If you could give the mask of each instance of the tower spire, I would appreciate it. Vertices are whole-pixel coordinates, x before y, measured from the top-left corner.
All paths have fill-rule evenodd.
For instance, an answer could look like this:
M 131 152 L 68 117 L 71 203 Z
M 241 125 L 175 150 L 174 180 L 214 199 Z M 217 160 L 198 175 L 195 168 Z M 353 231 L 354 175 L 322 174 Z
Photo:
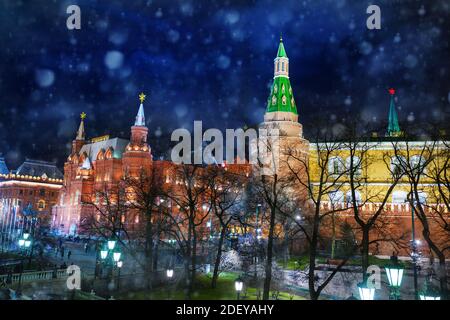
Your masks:
M 133 125 L 138 126 L 145 126 L 145 119 L 143 103 L 145 100 L 146 96 L 143 92 L 139 95 L 140 105 L 137 116 L 136 117 L 135 124 Z
M 76 140 L 85 140 L 85 133 L 84 124 L 84 120 L 86 117 L 86 113 L 84 112 L 83 111 L 80 115 L 81 120 L 77 133 Z
M 398 121 L 398 117 L 395 102 L 395 97 L 396 90 L 393 88 L 389 88 L 388 91 L 391 97 L 390 100 L 390 106 L 389 110 L 388 123 L 387 136 L 392 137 L 397 137 L 401 135 L 401 132 Z
M 281 35 L 280 36 L 280 40 L 278 48 L 277 55 L 274 60 L 274 79 L 270 95 L 268 99 L 266 113 L 282 113 L 284 114 L 279 114 L 277 118 L 288 118 L 297 119 L 298 115 L 292 89 L 289 78 L 289 59 L 286 53 Z

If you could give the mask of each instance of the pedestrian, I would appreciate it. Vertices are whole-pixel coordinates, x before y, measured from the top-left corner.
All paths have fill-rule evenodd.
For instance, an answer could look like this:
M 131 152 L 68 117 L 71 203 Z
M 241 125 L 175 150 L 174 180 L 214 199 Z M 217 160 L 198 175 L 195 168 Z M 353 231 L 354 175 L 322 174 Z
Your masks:
M 63 259 L 64 258 L 65 248 L 63 247 L 61 247 L 61 258 Z
M 85 243 L 84 248 L 85 253 L 89 252 L 88 251 L 88 245 L 89 244 Z
M 59 251 L 59 247 L 55 246 L 55 250 L 54 248 L 55 253 L 55 257 L 57 257 Z
M 69 260 L 71 256 L 71 251 L 69 250 L 67 256 Z

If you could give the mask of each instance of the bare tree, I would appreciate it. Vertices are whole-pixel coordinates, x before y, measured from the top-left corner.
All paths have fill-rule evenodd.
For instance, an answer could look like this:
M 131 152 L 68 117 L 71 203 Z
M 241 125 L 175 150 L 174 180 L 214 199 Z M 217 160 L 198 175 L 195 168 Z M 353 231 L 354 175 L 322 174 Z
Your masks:
M 145 273 L 147 277 L 147 284 L 150 289 L 153 281 L 153 275 L 157 268 L 157 258 L 158 254 L 157 250 L 162 228 L 161 227 L 163 216 L 160 210 L 164 210 L 163 203 L 163 196 L 169 187 L 164 184 L 164 168 L 160 167 L 152 166 L 148 172 L 141 170 L 138 176 L 125 176 L 123 186 L 125 188 L 127 199 L 127 205 L 129 212 L 133 212 L 144 219 L 143 223 L 139 224 L 144 226 L 142 233 L 139 233 L 135 236 L 144 238 L 143 249 L 145 257 Z
M 171 191 L 166 194 L 166 197 L 170 199 L 176 206 L 176 212 L 171 211 L 169 215 L 166 216 L 169 227 L 165 232 L 173 236 L 177 241 L 184 258 L 184 262 L 186 277 L 186 298 L 190 299 L 193 291 L 197 268 L 197 250 L 199 241 L 202 237 L 203 225 L 211 210 L 211 206 L 202 206 L 207 203 L 208 189 L 208 176 L 205 171 L 205 167 L 198 165 L 192 165 L 182 164 L 175 167 L 173 174 L 175 185 Z
M 441 290 L 441 294 L 445 297 L 448 293 L 445 254 L 449 249 L 448 222 L 444 222 L 448 216 L 448 210 L 442 210 L 441 201 L 445 205 L 445 200 L 440 193 L 441 191 L 445 194 L 443 180 L 441 179 L 446 179 L 442 173 L 446 171 L 446 163 L 448 163 L 448 144 L 433 138 L 432 140 L 415 142 L 405 141 L 392 142 L 397 164 L 404 173 L 409 183 L 410 191 L 408 199 L 412 208 L 422 227 L 422 235 L 433 255 L 437 256 L 439 264 L 438 276 Z M 425 184 L 432 182 L 432 188 L 427 188 Z M 432 198 L 425 192 L 430 190 Z
M 338 163 L 333 163 L 334 156 L 342 150 L 344 144 L 340 143 L 334 133 L 326 130 L 317 131 L 314 137 L 314 144 L 308 157 L 300 153 L 295 148 L 288 148 L 286 164 L 290 178 L 295 185 L 297 190 L 303 190 L 300 196 L 295 198 L 296 206 L 302 208 L 303 219 L 298 219 L 291 213 L 285 213 L 303 234 L 308 245 L 309 255 L 308 286 L 311 299 L 316 301 L 324 289 L 341 269 L 356 250 L 357 246 L 354 242 L 348 255 L 320 282 L 316 274 L 317 266 L 317 259 L 324 231 L 329 227 L 328 217 L 347 210 L 343 205 L 338 207 L 325 205 L 339 190 L 343 190 L 348 172 L 346 167 Z
M 244 175 L 240 172 L 235 172 L 221 166 L 212 166 L 207 170 L 209 187 L 208 194 L 209 197 L 208 202 L 211 207 L 213 216 L 217 222 L 219 230 L 219 234 L 214 263 L 213 276 L 211 282 L 212 289 L 216 287 L 218 277 L 220 270 L 220 265 L 222 256 L 224 240 L 228 229 L 232 221 L 237 219 L 240 214 L 241 207 L 240 205 L 243 197 Z M 210 222 L 210 228 L 213 228 L 214 223 L 211 217 Z

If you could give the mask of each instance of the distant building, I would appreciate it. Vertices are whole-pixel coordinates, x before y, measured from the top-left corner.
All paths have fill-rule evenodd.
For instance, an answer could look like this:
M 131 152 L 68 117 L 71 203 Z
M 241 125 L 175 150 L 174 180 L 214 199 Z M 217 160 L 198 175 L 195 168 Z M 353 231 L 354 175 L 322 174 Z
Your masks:
M 63 183 L 61 171 L 57 168 L 56 163 L 27 159 L 22 163 L 17 170 L 9 170 L 5 162 L 4 158 L 0 158 L 0 231 L 2 235 L 9 234 L 14 230 L 22 228 L 25 221 L 23 214 L 26 207 L 30 208 L 37 213 L 39 227 L 46 229 L 50 226 L 51 214 L 51 209 L 58 199 L 58 195 Z

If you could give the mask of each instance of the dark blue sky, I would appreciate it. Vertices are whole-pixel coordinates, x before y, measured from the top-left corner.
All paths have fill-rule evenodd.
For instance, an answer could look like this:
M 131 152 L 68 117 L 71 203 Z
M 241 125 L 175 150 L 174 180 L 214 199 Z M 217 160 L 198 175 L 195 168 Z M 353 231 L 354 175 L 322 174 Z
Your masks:
M 318 113 L 329 118 L 331 125 L 345 120 L 343 114 L 358 113 L 367 121 L 381 124 L 386 121 L 389 99 L 386 89 L 391 86 L 397 88 L 400 121 L 420 121 L 428 118 L 441 119 L 450 108 L 450 31 L 450 3 L 445 0 L 423 1 L 378 1 L 382 16 L 382 30 L 372 31 L 366 28 L 366 8 L 372 1 L 329 0 L 257 1 L 143 1 L 75 1 L 11 1 L 0 1 L 0 149 L 12 169 L 26 157 L 58 161 L 61 165 L 67 156 L 82 110 L 88 114 L 86 125 L 88 136 L 93 137 L 107 133 L 127 138 L 138 107 L 138 94 L 143 90 L 147 95 L 145 110 L 154 154 L 162 153 L 172 130 L 182 126 L 190 128 L 195 120 L 204 120 L 204 127 L 231 128 L 257 124 L 262 120 L 273 72 L 273 61 L 281 32 L 290 61 L 290 77 L 306 136 L 310 118 Z M 66 27 L 66 7 L 71 4 L 79 4 L 82 12 L 82 30 L 69 31 Z

